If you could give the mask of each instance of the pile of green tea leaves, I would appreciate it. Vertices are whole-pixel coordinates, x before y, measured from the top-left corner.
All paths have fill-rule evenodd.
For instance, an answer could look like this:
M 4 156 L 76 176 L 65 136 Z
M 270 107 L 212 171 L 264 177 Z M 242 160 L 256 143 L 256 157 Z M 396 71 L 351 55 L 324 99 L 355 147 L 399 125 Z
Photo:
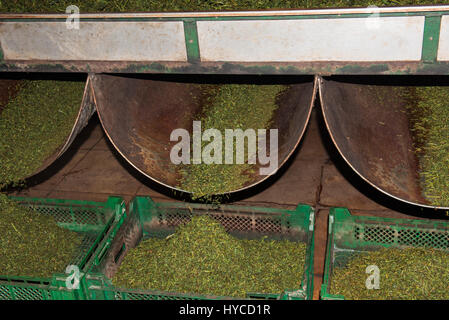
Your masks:
M 410 103 L 406 106 L 410 120 L 410 125 L 413 136 L 415 153 L 418 159 L 419 165 L 419 172 L 421 187 L 423 191 L 423 196 L 436 206 L 449 206 L 449 87 L 419 87 L 408 89 L 414 91 L 405 99 Z
M 230 84 L 224 85 L 202 85 L 202 90 L 206 91 L 208 97 L 202 108 L 202 114 L 200 119 L 203 132 L 211 127 L 220 131 L 224 142 L 225 140 L 225 129 L 243 129 L 254 129 L 257 134 L 258 129 L 269 128 L 274 113 L 277 108 L 277 98 L 283 91 L 287 90 L 289 86 L 279 85 Z M 193 193 L 192 199 L 198 199 L 213 194 L 221 194 L 241 188 L 244 184 L 250 181 L 250 175 L 257 165 L 248 163 L 248 150 L 247 143 L 245 139 L 244 164 L 239 164 L 235 161 L 242 150 L 236 149 L 236 139 L 234 139 L 233 147 L 234 153 L 234 164 L 225 164 L 225 146 L 222 147 L 222 164 L 209 164 L 203 163 L 183 166 L 179 171 L 181 175 L 179 183 L 180 188 Z M 205 146 L 211 142 L 203 142 L 203 151 Z
M 23 179 L 34 173 L 65 141 L 73 128 L 81 103 L 85 84 L 80 82 L 45 80 L 25 80 L 20 83 L 21 88 L 15 97 L 9 101 L 0 114 L 0 190 L 10 186 L 20 185 Z
M 65 13 L 66 7 L 71 5 L 75 5 L 79 7 L 81 13 L 86 12 L 126 12 L 149 11 L 207 11 L 230 10 L 269 9 L 290 9 L 299 8 L 306 9 L 310 8 L 355 7 L 366 7 L 370 5 L 383 6 L 431 5 L 446 4 L 448 0 L 347 0 L 169 0 L 165 1 L 155 0 L 62 0 L 58 1 L 52 0 L 0 0 L 0 12 L 25 13 L 44 13 L 48 12 L 59 13 Z
M 180 226 L 175 233 L 165 239 L 150 238 L 142 241 L 136 248 L 130 250 L 112 281 L 115 286 L 127 288 L 160 290 L 181 293 L 188 293 L 237 297 L 244 298 L 247 292 L 270 293 L 281 293 L 286 289 L 299 288 L 303 277 L 306 247 L 303 243 L 288 241 L 271 241 L 266 239 L 254 240 L 241 240 L 229 235 L 221 224 L 206 216 L 194 216 L 190 223 Z
M 449 280 L 449 252 L 430 248 L 410 248 L 402 249 L 384 248 L 380 250 L 361 253 L 354 256 L 345 267 L 337 267 L 332 273 L 330 288 L 332 294 L 344 295 L 345 299 L 356 300 L 448 300 L 449 296 L 448 284 Z M 366 279 L 370 276 L 366 272 L 366 268 L 371 265 L 376 265 L 380 271 L 380 289 L 366 289 Z
M 80 246 L 81 242 L 80 236 L 76 233 L 58 226 L 53 217 L 46 215 L 37 213 L 31 209 L 22 207 L 12 200 L 8 199 L 6 195 L 0 193 L 0 275 L 15 276 L 44 277 L 50 277 L 55 273 L 59 273 L 63 272 L 75 253 L 76 248 Z

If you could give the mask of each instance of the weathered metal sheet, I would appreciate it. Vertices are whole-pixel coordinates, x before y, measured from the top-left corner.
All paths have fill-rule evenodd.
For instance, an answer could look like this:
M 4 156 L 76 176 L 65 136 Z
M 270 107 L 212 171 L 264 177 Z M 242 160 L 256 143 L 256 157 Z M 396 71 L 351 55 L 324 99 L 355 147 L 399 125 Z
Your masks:
M 102 18 L 113 19 L 117 18 L 140 19 L 167 19 L 172 18 L 176 19 L 189 18 L 210 18 L 217 19 L 225 18 L 260 17 L 264 18 L 269 17 L 305 16 L 334 15 L 340 16 L 350 14 L 370 14 L 374 11 L 380 14 L 407 14 L 445 12 L 449 12 L 449 5 L 432 5 L 424 6 L 420 6 L 386 7 L 380 7 L 376 8 L 368 7 L 340 8 L 310 9 L 300 9 L 278 10 L 274 9 L 243 11 L 223 11 L 201 12 L 186 12 L 182 11 L 176 12 L 147 12 L 125 13 L 82 13 L 85 18 Z M 8 18 L 20 18 L 24 19 L 40 17 L 41 18 L 66 18 L 68 14 L 41 14 L 19 13 L 10 14 L 1 14 L 1 17 Z
M 424 24 L 424 17 L 390 17 L 382 18 L 309 19 L 299 20 L 255 21 L 198 21 L 198 37 L 202 61 L 280 62 L 285 61 L 417 61 L 421 59 Z
M 203 62 L 199 63 L 181 62 L 151 62 L 113 61 L 109 62 L 103 61 L 40 61 L 34 60 L 32 61 L 11 61 L 0 63 L 0 72 L 54 72 L 103 73 L 156 73 L 189 74 L 246 74 L 259 75 L 263 74 L 274 75 L 320 75 L 345 74 L 358 75 L 362 74 L 371 75 L 377 74 L 390 75 L 449 75 L 449 62 L 425 63 L 420 61 L 414 62 L 410 61 L 402 62 L 384 62 L 380 63 L 372 62 L 263 62 L 256 63 L 240 62 L 231 63 L 227 62 Z
M 111 142 L 123 157 L 135 168 L 147 177 L 164 186 L 178 191 L 191 192 L 187 190 L 181 190 L 178 185 L 179 177 L 178 166 L 174 165 L 170 159 L 171 148 L 177 143 L 170 140 L 170 135 L 173 130 L 182 128 L 192 132 L 192 122 L 201 111 L 202 105 L 193 95 L 198 89 L 192 83 L 154 80 L 113 75 L 96 74 L 90 76 L 94 90 L 94 98 L 100 120 L 105 131 Z M 306 81 L 291 84 L 290 90 L 280 99 L 278 108 L 273 119 L 271 128 L 278 129 L 278 169 L 286 162 L 299 144 L 308 123 L 316 94 L 316 85 L 313 77 L 307 77 Z M 250 177 L 251 181 L 235 192 L 249 188 L 269 178 L 269 175 L 260 175 L 257 169 Z
M 0 40 L 5 60 L 46 60 L 53 61 L 64 60 L 87 61 L 187 61 L 183 22 L 125 22 L 121 21 L 109 22 L 105 21 L 91 22 L 85 21 L 81 23 L 79 29 L 69 29 L 64 21 L 48 22 L 44 21 L 28 22 L 0 22 Z
M 393 86 L 381 86 L 362 83 L 325 80 L 319 77 L 319 90 L 324 119 L 332 140 L 343 158 L 347 163 L 361 178 L 380 191 L 396 199 L 412 204 L 424 207 L 447 209 L 431 205 L 430 201 L 424 197 L 420 185 L 420 179 L 418 173 L 419 163 L 414 151 L 412 137 L 409 127 L 409 122 L 405 107 L 406 102 L 395 93 Z
M 449 26 L 446 18 L 449 14 L 449 6 L 421 6 L 415 7 L 332 9 L 308 10 L 273 10 L 218 12 L 185 12 L 90 14 L 80 14 L 80 29 L 64 29 L 68 14 L 0 14 L 0 72 L 57 72 L 172 73 L 266 74 L 432 74 L 444 75 L 449 74 L 449 58 L 444 58 Z

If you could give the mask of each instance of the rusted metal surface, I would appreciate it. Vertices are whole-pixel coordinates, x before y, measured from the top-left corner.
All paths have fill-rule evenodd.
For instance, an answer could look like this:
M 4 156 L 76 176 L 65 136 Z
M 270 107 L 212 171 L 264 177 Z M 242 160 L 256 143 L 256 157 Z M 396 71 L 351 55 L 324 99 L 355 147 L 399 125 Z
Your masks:
M 89 78 L 86 83 L 82 101 L 80 107 L 78 115 L 75 121 L 71 132 L 66 139 L 66 141 L 58 149 L 54 151 L 52 155 L 48 157 L 38 169 L 34 173 L 26 178 L 30 178 L 35 175 L 41 172 L 51 165 L 55 161 L 62 156 L 63 153 L 66 152 L 77 136 L 81 131 L 88 123 L 89 120 L 95 111 L 95 106 L 94 102 L 92 89 Z
M 189 192 L 189 190 L 180 190 L 177 182 L 179 176 L 177 171 L 179 167 L 171 163 L 170 156 L 171 147 L 178 142 L 170 142 L 170 134 L 174 129 L 183 128 L 192 133 L 192 125 L 196 115 L 201 112 L 202 102 L 192 97 L 198 94 L 198 87 L 188 82 L 180 82 L 153 80 L 143 78 L 96 74 L 90 76 L 94 91 L 94 98 L 101 123 L 111 142 L 119 152 L 130 164 L 147 177 L 165 186 L 180 191 Z M 305 130 L 312 110 L 316 89 L 315 81 L 310 77 L 308 82 L 292 84 L 289 92 L 280 99 L 278 108 L 271 127 L 279 130 L 279 168 L 285 163 L 297 146 Z M 270 176 L 260 176 L 257 169 L 256 174 L 250 177 L 251 181 L 238 190 L 231 192 L 243 190 L 261 182 Z
M 419 182 L 418 169 L 418 162 L 412 144 L 412 136 L 409 130 L 409 120 L 405 108 L 405 102 L 396 93 L 393 86 L 385 86 L 333 81 L 319 78 L 319 92 L 325 121 L 331 137 L 341 155 L 353 170 L 366 181 L 379 190 L 397 199 L 420 206 L 438 208 L 431 205 L 429 201 L 423 197 Z
M 449 63 L 445 62 L 434 63 L 410 62 L 384 62 L 380 63 L 372 62 L 292 62 L 288 63 L 282 62 L 235 63 L 223 62 L 203 62 L 199 63 L 177 62 L 109 61 L 111 62 L 93 61 L 36 61 L 16 61 L 0 62 L 0 72 L 24 72 L 91 73 L 132 73 L 153 74 L 157 73 L 178 74 L 241 74 L 260 75 L 264 74 L 271 75 L 330 75 L 335 74 L 358 75 L 362 74 L 369 75 L 377 74 L 384 75 L 449 75 Z

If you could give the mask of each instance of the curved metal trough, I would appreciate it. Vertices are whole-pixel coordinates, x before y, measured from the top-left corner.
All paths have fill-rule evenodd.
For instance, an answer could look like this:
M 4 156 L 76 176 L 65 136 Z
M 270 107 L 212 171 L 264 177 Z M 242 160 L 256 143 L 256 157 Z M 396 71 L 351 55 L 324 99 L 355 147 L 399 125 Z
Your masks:
M 394 91 L 394 86 L 375 85 L 329 80 L 320 77 L 318 81 L 319 85 L 319 92 L 324 119 L 331 138 L 339 152 L 350 167 L 364 180 L 382 192 L 396 199 L 418 206 L 441 209 L 449 208 L 435 206 L 423 195 L 418 174 L 418 160 L 413 149 L 408 117 L 405 111 L 405 103 Z
M 192 133 L 192 124 L 195 117 L 201 110 L 201 103 L 193 98 L 197 89 L 192 83 L 152 80 L 144 78 L 99 74 L 91 74 L 90 78 L 94 92 L 94 98 L 100 120 L 105 131 L 111 142 L 123 157 L 135 168 L 147 177 L 165 186 L 175 190 L 191 193 L 191 191 L 180 189 L 177 182 L 179 178 L 178 167 L 171 163 L 170 156 L 171 147 L 178 142 L 170 142 L 170 134 L 174 129 L 183 128 Z M 278 169 L 282 166 L 292 154 L 298 145 L 304 133 L 310 117 L 316 93 L 316 81 L 311 78 L 308 82 L 292 84 L 288 92 L 279 99 L 279 107 L 275 114 L 271 128 L 277 128 L 279 133 Z M 237 190 L 228 191 L 232 193 L 249 188 L 265 180 L 270 176 L 260 176 L 258 172 L 250 176 L 250 181 Z

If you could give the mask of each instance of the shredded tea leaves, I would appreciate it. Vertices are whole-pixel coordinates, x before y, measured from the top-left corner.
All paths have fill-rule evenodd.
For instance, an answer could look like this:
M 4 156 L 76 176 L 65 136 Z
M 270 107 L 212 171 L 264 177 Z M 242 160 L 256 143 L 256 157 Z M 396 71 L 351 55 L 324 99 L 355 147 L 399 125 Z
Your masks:
M 268 129 L 277 106 L 277 97 L 289 87 L 282 85 L 258 85 L 236 84 L 227 84 L 225 85 L 202 85 L 202 89 L 207 97 L 200 120 L 202 133 L 208 129 L 216 129 L 220 131 L 224 143 L 225 139 L 225 129 L 240 129 L 244 131 L 248 129 L 253 129 L 257 135 L 257 129 Z M 221 164 L 214 163 L 210 164 L 203 163 L 186 165 L 180 170 L 181 176 L 179 183 L 180 188 L 193 193 L 194 199 L 220 194 L 236 190 L 242 187 L 251 180 L 250 173 L 256 170 L 256 164 L 248 164 L 248 148 L 247 139 L 245 139 L 245 147 L 243 151 L 244 163 L 239 165 L 236 160 L 242 150 L 236 148 L 236 139 L 233 139 L 233 149 L 234 159 L 233 164 L 225 164 L 225 146 L 222 142 Z M 211 142 L 203 142 L 202 150 L 205 146 Z
M 424 197 L 429 200 L 431 204 L 438 206 L 449 206 L 449 87 L 437 86 L 439 87 L 420 87 L 409 89 L 413 92 L 402 93 L 409 102 L 407 109 L 410 120 L 410 125 L 414 140 L 414 150 L 419 162 L 419 174 L 421 187 Z
M 70 262 L 81 243 L 81 237 L 76 233 L 58 226 L 53 217 L 48 215 L 40 214 L 30 209 L 18 205 L 15 201 L 8 199 L 6 195 L 0 193 L 0 275 L 6 276 L 50 277 L 55 273 L 62 273 Z
M 346 266 L 334 268 L 331 278 L 331 293 L 341 295 L 350 300 L 445 300 L 449 299 L 449 252 L 430 248 L 408 248 L 404 249 L 384 248 L 377 251 L 358 253 L 350 260 Z M 366 274 L 366 268 L 372 265 L 378 266 L 380 273 L 379 289 L 367 289 L 366 281 L 370 274 Z
M 150 238 L 142 241 L 137 247 L 129 251 L 112 281 L 115 286 L 127 288 L 158 290 L 180 293 L 243 297 L 250 292 L 279 294 L 287 289 L 299 288 L 303 278 L 305 259 L 306 245 L 302 243 L 289 241 L 274 241 L 265 239 L 255 240 L 240 240 L 228 234 L 222 225 L 213 219 L 206 216 L 194 216 L 190 223 L 179 227 L 175 233 L 165 239 Z
M 45 160 L 61 147 L 71 132 L 81 104 L 85 82 L 79 82 L 44 80 L 24 80 L 20 85 L 21 87 L 16 96 L 10 100 L 0 114 L 0 190 L 4 189 L 9 186 L 19 186 L 25 178 L 31 175 L 42 166 Z

